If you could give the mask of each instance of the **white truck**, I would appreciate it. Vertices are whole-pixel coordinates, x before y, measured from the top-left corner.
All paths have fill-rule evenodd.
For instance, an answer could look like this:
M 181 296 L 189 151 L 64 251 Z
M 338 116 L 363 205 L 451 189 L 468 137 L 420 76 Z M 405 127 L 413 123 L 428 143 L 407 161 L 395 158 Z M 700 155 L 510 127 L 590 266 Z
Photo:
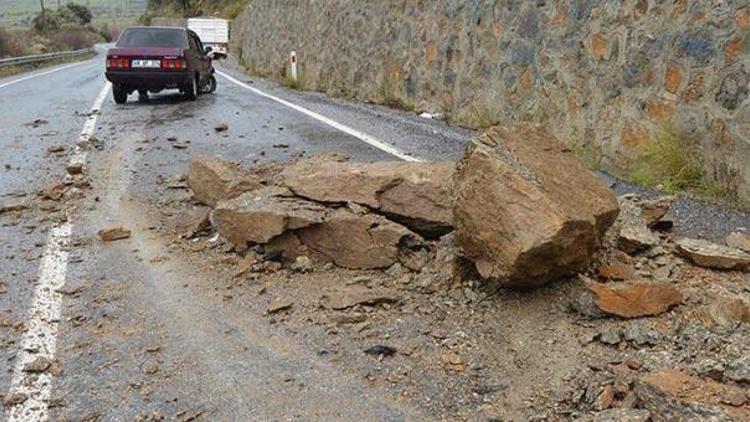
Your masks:
M 228 20 L 213 18 L 191 18 L 187 20 L 187 28 L 195 32 L 199 36 L 204 47 L 211 46 L 215 58 L 226 58 L 228 44 L 230 37 L 230 26 Z

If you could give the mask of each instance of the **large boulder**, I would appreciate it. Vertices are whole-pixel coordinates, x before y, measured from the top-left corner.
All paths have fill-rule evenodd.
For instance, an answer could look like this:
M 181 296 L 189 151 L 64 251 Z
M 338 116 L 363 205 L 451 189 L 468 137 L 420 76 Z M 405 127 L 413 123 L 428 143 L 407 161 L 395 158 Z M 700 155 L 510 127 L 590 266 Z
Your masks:
M 536 126 L 526 125 L 515 127 L 495 127 L 470 143 L 456 171 L 454 187 L 455 195 L 454 211 L 455 237 L 457 244 L 474 263 L 481 276 L 507 285 L 530 286 L 541 284 L 569 273 L 582 271 L 586 269 L 605 231 L 616 220 L 619 210 L 615 196 L 596 175 L 585 169 L 568 147 L 551 135 Z
M 219 234 L 241 250 L 245 249 L 249 243 L 260 244 L 266 243 L 288 231 L 299 229 L 317 223 L 323 222 L 330 210 L 322 205 L 293 196 L 288 190 L 278 187 L 267 187 L 258 190 L 247 192 L 236 198 L 219 202 L 212 214 L 212 220 Z
M 412 249 L 418 248 L 421 243 L 419 236 L 404 227 L 381 216 L 372 214 L 362 207 L 352 204 L 345 206 L 328 206 L 295 196 L 283 187 L 267 187 L 240 195 L 233 199 L 219 202 L 211 216 L 219 234 L 230 242 L 240 251 L 252 244 L 264 244 L 267 252 L 281 255 L 286 261 L 293 261 L 300 256 L 308 256 L 334 263 L 342 267 L 360 269 L 386 268 L 397 262 L 408 259 Z
M 243 171 L 237 165 L 212 156 L 200 154 L 191 161 L 186 178 L 188 186 L 193 192 L 195 199 L 201 203 L 213 207 L 220 201 L 235 198 L 246 192 L 252 191 L 264 187 L 273 177 L 267 167 L 259 167 L 254 172 Z
M 357 163 L 315 158 L 301 161 L 287 168 L 281 175 L 281 182 L 299 196 L 323 203 L 354 203 L 368 207 L 381 213 L 413 230 L 429 237 L 438 237 L 452 230 L 452 206 L 451 195 L 452 181 L 455 165 L 451 162 L 412 163 L 402 162 Z

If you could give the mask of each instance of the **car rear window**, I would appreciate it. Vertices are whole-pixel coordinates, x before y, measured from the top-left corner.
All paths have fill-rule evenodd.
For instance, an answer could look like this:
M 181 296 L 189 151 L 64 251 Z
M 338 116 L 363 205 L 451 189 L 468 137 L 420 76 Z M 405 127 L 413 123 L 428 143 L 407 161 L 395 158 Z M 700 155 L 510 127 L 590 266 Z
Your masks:
M 117 44 L 117 47 L 154 47 L 177 48 L 186 48 L 186 37 L 184 31 L 175 29 L 151 28 L 141 28 L 137 29 L 129 29 L 124 32 Z

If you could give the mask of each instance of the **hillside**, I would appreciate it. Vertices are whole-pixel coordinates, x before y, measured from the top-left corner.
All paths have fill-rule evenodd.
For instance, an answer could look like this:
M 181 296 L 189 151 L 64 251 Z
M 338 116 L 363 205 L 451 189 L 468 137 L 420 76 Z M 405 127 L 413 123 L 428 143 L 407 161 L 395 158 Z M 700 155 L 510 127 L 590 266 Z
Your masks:
M 147 0 L 80 0 L 76 1 L 58 0 L 45 0 L 46 8 L 53 9 L 57 8 L 58 4 L 75 3 L 87 6 L 92 12 L 94 16 L 94 24 L 117 21 L 120 25 L 134 22 L 146 9 Z M 11 29 L 24 29 L 29 27 L 33 18 L 39 11 L 39 2 L 35 0 L 0 0 L 0 27 Z
M 188 0 L 184 1 L 172 0 L 148 0 L 147 5 L 147 10 L 144 14 L 142 20 L 148 23 L 152 17 L 179 17 L 202 16 L 216 16 L 229 19 L 233 19 L 241 13 L 250 0 Z

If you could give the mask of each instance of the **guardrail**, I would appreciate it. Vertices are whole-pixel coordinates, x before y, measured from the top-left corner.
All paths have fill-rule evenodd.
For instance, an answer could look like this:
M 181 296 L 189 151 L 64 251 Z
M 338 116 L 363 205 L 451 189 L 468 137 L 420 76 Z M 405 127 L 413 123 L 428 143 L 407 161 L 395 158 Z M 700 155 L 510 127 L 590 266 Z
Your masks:
M 19 65 L 37 63 L 53 60 L 69 58 L 80 56 L 94 51 L 92 48 L 78 50 L 61 52 L 49 53 L 37 55 L 19 57 L 0 59 L 0 68 Z

